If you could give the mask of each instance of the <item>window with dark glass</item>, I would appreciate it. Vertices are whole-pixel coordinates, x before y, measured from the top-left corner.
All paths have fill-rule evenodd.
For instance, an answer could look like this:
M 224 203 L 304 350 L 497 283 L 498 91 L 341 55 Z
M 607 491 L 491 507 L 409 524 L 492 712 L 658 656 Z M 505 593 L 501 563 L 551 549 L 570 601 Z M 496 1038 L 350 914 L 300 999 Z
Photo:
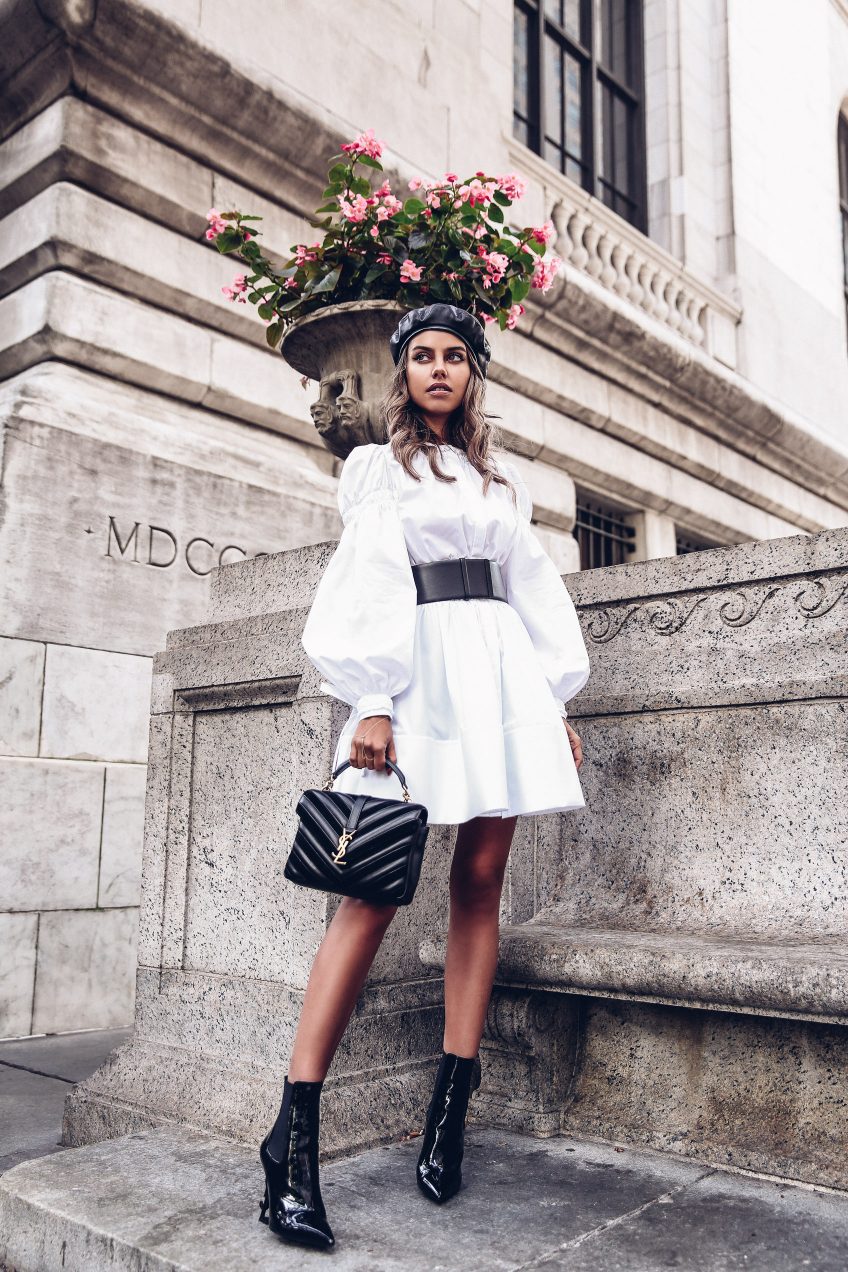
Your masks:
M 846 334 L 848 338 L 848 118 L 842 113 L 839 118 L 838 131 L 838 155 L 843 261 L 843 284 L 846 318 Z
M 680 555 L 712 549 L 723 545 L 712 542 L 686 532 L 678 532 L 676 535 L 676 553 Z
M 514 136 L 639 229 L 646 232 L 642 0 L 514 0 Z
M 576 499 L 576 518 L 573 533 L 579 545 L 580 569 L 583 570 L 624 563 L 635 549 L 635 527 L 626 523 L 626 513 L 610 506 L 583 492 L 578 491 Z

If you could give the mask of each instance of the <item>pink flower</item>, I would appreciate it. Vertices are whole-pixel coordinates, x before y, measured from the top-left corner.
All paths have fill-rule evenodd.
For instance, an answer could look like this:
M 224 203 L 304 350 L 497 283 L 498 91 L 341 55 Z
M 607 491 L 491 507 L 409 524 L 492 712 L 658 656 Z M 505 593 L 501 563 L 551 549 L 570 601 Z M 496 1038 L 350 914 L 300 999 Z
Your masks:
M 382 184 L 375 192 L 376 196 L 379 198 L 383 198 L 391 193 L 391 188 L 388 178 Z
M 213 208 L 206 213 L 206 219 L 210 222 L 210 226 L 205 233 L 205 237 L 209 240 L 214 241 L 227 227 L 226 222 L 221 218 L 217 209 Z
M 415 191 L 421 188 L 423 182 L 421 178 L 415 177 L 409 181 L 408 186 L 411 191 Z
M 548 261 L 539 260 L 535 268 L 531 286 L 546 292 L 550 287 L 562 263 L 561 258 L 553 257 Z
M 525 311 L 525 307 L 520 303 L 516 303 L 511 306 L 507 320 L 507 328 L 512 329 L 515 327 L 517 320 Z
M 364 196 L 356 194 L 352 202 L 345 199 L 344 196 L 338 196 L 338 200 L 343 214 L 345 218 L 352 222 L 360 222 L 364 220 L 368 210 L 368 203 Z
M 376 259 L 378 263 L 386 265 L 392 264 L 393 258 L 389 253 L 383 252 L 378 255 Z
M 380 234 L 379 226 L 375 224 L 370 228 L 369 233 L 373 238 L 378 238 Z
M 451 172 L 445 173 L 445 181 L 452 183 L 458 181 L 458 174 Z
M 514 200 L 522 197 L 526 190 L 526 182 L 519 176 L 515 174 L 506 174 L 498 177 L 498 184 L 502 192 L 510 199 Z
M 234 279 L 232 286 L 235 292 L 245 292 L 247 289 L 246 275 L 242 274 L 237 274 Z
M 253 234 L 249 231 L 245 230 L 244 234 L 245 238 L 245 241 L 249 241 L 253 236 Z
M 423 267 L 415 265 L 411 259 L 407 258 L 401 265 L 400 282 L 416 282 L 420 281 Z
M 229 301 L 237 301 L 241 303 L 247 303 L 245 297 L 232 287 L 223 286 L 221 290 Z
M 366 154 L 373 158 L 381 158 L 383 143 L 375 139 L 374 128 L 370 128 L 358 136 L 353 142 L 341 145 L 341 150 L 352 155 Z
M 557 231 L 552 221 L 548 220 L 541 227 L 535 228 L 531 231 L 531 236 L 535 241 L 546 245 L 553 241 L 556 237 Z
M 317 259 L 317 254 L 313 251 L 308 250 L 305 245 L 299 244 L 295 248 L 295 264 L 299 267 L 306 263 Z
M 496 317 L 485 312 L 481 315 L 485 323 L 492 323 L 496 321 Z
M 293 277 L 288 278 L 284 285 L 288 288 L 294 288 L 298 287 L 298 281 Z
M 459 272 L 454 271 L 443 273 L 442 278 L 445 280 L 454 280 L 459 278 Z

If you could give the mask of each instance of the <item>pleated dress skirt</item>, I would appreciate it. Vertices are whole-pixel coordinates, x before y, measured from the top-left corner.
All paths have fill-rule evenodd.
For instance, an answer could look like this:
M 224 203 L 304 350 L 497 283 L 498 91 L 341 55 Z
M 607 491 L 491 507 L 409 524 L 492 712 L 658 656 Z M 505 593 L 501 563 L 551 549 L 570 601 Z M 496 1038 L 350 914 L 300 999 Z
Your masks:
M 431 602 L 417 606 L 412 679 L 394 699 L 393 733 L 398 766 L 405 775 L 411 801 L 426 805 L 430 825 L 455 825 L 477 816 L 507 817 L 577 809 L 586 805 L 564 724 L 525 625 L 512 605 L 488 597 Z M 391 772 L 350 767 L 334 779 L 332 790 L 403 799 L 399 778 Z M 350 757 L 351 741 L 358 725 L 353 708 L 336 746 L 332 769 Z

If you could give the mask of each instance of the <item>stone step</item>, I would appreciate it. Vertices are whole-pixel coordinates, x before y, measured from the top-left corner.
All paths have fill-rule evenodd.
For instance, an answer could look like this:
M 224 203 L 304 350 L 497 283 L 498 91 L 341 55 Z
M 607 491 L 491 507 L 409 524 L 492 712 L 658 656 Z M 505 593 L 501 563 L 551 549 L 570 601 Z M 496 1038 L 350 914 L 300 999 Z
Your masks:
M 745 1266 L 783 1272 L 805 1266 L 814 1239 L 816 1272 L 843 1272 L 848 1229 L 848 1196 L 734 1174 L 665 1154 L 562 1136 L 542 1141 L 468 1122 L 463 1187 L 447 1204 L 438 1207 L 418 1192 L 413 1173 L 421 1141 L 418 1136 L 321 1167 L 322 1192 L 337 1243 L 331 1253 L 338 1269 L 428 1272 L 438 1269 L 521 1269 L 674 1268 L 704 1272 L 736 1266 L 740 1249 L 745 1251 Z M 264 1182 L 256 1151 L 184 1127 L 166 1126 L 23 1163 L 0 1178 L 0 1267 L 13 1272 L 130 1272 L 233 1272 L 301 1268 L 327 1255 L 281 1242 L 257 1221 Z

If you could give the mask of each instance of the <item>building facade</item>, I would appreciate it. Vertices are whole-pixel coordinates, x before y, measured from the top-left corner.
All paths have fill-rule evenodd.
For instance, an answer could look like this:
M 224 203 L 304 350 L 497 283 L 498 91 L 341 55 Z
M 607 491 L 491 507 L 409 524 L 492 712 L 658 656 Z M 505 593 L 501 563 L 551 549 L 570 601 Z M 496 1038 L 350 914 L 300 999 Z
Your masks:
M 563 572 L 846 525 L 848 507 L 848 3 L 829 0 L 371 0 L 362 4 L 256 1 L 240 23 L 224 0 L 24 0 L 2 12 L 0 492 L 0 1037 L 124 1024 L 131 1018 L 152 659 L 170 629 L 203 621 L 210 570 L 221 563 L 338 537 L 337 460 L 320 443 L 308 409 L 316 391 L 265 346 L 262 320 L 221 294 L 234 269 L 203 237 L 210 206 L 261 213 L 265 247 L 281 258 L 315 234 L 309 223 L 338 145 L 369 126 L 383 142 L 386 173 L 401 196 L 412 176 L 518 172 L 528 183 L 515 217 L 524 224 L 554 221 L 563 269 L 551 294 L 534 297 L 516 331 L 487 330 L 493 345 L 488 401 L 533 493 L 536 531 Z

